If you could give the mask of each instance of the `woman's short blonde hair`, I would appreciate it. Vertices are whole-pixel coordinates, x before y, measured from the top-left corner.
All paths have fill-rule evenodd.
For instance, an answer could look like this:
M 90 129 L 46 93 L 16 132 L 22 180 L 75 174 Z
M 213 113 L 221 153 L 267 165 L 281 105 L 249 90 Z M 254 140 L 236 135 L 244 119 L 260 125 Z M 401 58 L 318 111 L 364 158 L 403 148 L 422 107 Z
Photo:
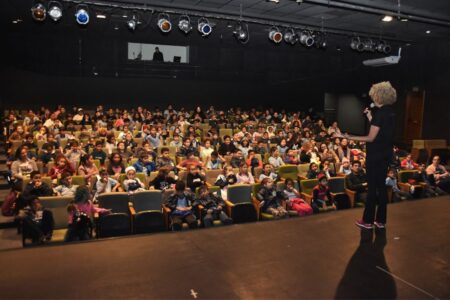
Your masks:
M 373 84 L 369 92 L 369 96 L 373 99 L 372 100 L 378 104 L 385 105 L 390 105 L 394 104 L 397 100 L 397 94 L 395 89 L 394 89 L 389 81 L 384 81 L 386 82 L 382 82 L 375 84 Z

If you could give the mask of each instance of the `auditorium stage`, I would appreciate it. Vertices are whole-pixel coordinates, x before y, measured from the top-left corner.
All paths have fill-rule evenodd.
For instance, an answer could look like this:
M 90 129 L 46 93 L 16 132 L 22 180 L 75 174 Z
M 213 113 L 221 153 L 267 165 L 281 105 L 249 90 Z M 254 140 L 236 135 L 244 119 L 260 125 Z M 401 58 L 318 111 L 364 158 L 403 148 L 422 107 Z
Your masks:
M 285 299 L 316 298 L 324 299 L 337 298 L 392 298 L 413 299 L 450 298 L 450 197 L 437 198 L 392 204 L 388 209 L 388 228 L 384 231 L 375 231 L 373 236 L 356 228 L 352 222 L 362 214 L 361 209 L 356 209 L 282 221 L 260 222 L 205 230 L 136 236 L 92 242 L 4 251 L 0 253 L 0 291 L 2 299 L 17 298 L 126 298 L 181 299 L 239 298 L 248 299 L 264 298 Z

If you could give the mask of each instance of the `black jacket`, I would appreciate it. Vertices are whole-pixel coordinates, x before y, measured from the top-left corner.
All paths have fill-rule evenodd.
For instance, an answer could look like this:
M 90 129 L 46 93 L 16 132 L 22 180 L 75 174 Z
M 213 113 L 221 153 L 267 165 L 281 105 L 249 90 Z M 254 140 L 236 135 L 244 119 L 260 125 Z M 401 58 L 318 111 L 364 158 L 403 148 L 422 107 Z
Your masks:
M 174 193 L 168 198 L 165 204 L 168 208 L 170 208 L 173 213 L 175 211 L 177 206 L 178 200 L 181 197 L 176 193 Z M 194 205 L 194 201 L 193 194 L 186 192 L 184 192 L 184 196 L 186 197 L 187 203 L 188 206 L 192 206 Z
M 215 194 L 210 192 L 206 197 L 200 197 L 196 199 L 194 204 L 195 206 L 200 205 L 204 206 L 204 210 L 211 209 L 218 207 L 220 204 L 224 209 L 226 205 L 225 204 L 224 200 L 219 196 L 215 195 Z
M 257 194 L 256 198 L 260 201 L 264 201 L 264 205 L 262 206 L 262 210 L 265 211 L 270 207 L 275 208 L 281 205 L 280 201 L 286 198 L 282 196 L 281 193 L 277 192 L 275 188 L 273 187 L 269 189 L 262 187 Z
M 356 176 L 353 172 L 346 176 L 346 180 L 347 186 L 350 190 L 358 192 L 364 192 L 368 189 L 365 187 L 361 184 L 368 182 L 367 181 L 365 173 L 361 172 L 359 172 Z

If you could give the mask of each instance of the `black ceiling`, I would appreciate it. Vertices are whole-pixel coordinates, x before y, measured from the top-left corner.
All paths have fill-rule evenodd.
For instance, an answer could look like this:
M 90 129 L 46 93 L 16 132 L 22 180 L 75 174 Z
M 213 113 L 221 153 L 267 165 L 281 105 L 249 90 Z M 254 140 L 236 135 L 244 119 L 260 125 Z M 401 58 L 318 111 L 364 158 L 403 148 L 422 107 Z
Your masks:
M 396 20 L 387 24 L 380 21 L 381 15 L 367 12 L 358 11 L 358 7 L 351 9 L 338 8 L 333 5 L 316 4 L 321 1 L 329 3 L 342 1 L 328 1 L 305 0 L 300 5 L 294 0 L 279 0 L 279 4 L 264 0 L 168 0 L 162 1 L 142 0 L 100 1 L 88 0 L 84 2 L 110 3 L 126 6 L 144 6 L 155 9 L 155 13 L 141 13 L 141 19 L 155 21 L 158 11 L 170 11 L 175 20 L 175 12 L 185 12 L 200 15 L 209 15 L 214 23 L 220 21 L 212 16 L 221 16 L 225 18 L 238 18 L 241 4 L 243 9 L 243 17 L 255 23 L 269 23 L 286 25 L 305 26 L 312 28 L 319 28 L 323 25 L 327 30 L 339 32 L 349 35 L 358 34 L 375 37 L 381 37 L 399 41 L 416 43 L 431 40 L 450 40 L 450 0 L 401 0 L 400 12 L 404 15 L 422 16 L 422 22 L 413 21 L 403 22 Z M 33 33 L 38 25 L 30 18 L 30 9 L 33 0 L 1 0 L 0 5 L 0 19 L 3 27 L 11 32 L 28 33 Z M 91 12 L 104 12 L 107 16 L 106 21 L 94 18 L 88 26 L 90 30 L 101 29 L 113 29 L 125 21 L 122 15 L 133 14 L 128 10 L 103 8 L 99 6 L 90 6 Z M 344 3 L 368 8 L 398 12 L 397 0 L 351 0 Z M 66 9 L 63 19 L 60 23 L 61 31 L 77 30 L 73 19 L 74 1 L 62 0 Z M 426 23 L 426 18 L 447 22 L 448 26 Z M 23 20 L 17 24 L 11 23 L 17 19 Z M 431 34 L 425 34 L 427 30 L 431 30 Z M 256 36 L 261 33 L 255 32 Z

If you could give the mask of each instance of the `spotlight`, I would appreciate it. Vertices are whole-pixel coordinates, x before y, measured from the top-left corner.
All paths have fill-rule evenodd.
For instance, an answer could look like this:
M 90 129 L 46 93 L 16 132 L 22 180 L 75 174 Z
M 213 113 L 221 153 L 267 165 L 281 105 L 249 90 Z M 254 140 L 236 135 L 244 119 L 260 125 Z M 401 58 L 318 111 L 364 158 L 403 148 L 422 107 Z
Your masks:
M 136 29 L 137 23 L 135 15 L 133 15 L 132 18 L 127 21 L 127 27 L 130 31 L 134 31 Z
M 209 35 L 212 31 L 212 27 L 207 19 L 202 17 L 198 20 L 198 24 L 197 28 L 198 30 L 204 37 Z
M 314 36 L 314 42 L 317 48 L 326 49 L 328 45 L 326 37 L 326 34 L 323 32 L 317 32 Z
M 314 43 L 315 41 L 313 36 L 311 32 L 307 30 L 303 30 L 300 35 L 300 43 L 305 46 L 307 47 L 311 47 Z
M 180 30 L 187 34 L 192 30 L 192 26 L 190 22 L 190 19 L 188 15 L 181 15 L 179 19 L 178 26 Z
M 353 37 L 350 44 L 351 49 L 361 52 L 364 51 L 364 45 L 361 41 L 360 37 Z
M 44 21 L 46 18 L 46 10 L 45 6 L 41 3 L 36 3 L 31 9 L 32 18 L 37 21 Z
M 242 43 L 247 43 L 249 39 L 249 35 L 248 24 L 243 25 L 242 23 L 237 23 L 233 32 L 233 33 L 237 40 Z
M 76 18 L 76 22 L 81 25 L 86 25 L 88 24 L 90 19 L 87 6 L 83 5 L 78 5 L 77 8 L 75 16 Z
M 159 16 L 157 24 L 159 28 L 163 33 L 167 33 L 171 31 L 172 27 L 172 24 L 171 24 L 169 15 L 165 13 L 160 13 Z
M 56 22 L 61 19 L 62 15 L 62 6 L 60 2 L 54 1 L 50 1 L 48 6 L 49 6 L 48 14 L 52 20 Z
M 269 33 L 269 39 L 275 43 L 280 43 L 282 41 L 283 37 L 283 35 L 278 28 L 279 27 L 271 27 Z
M 289 44 L 294 45 L 298 40 L 297 36 L 293 28 L 288 28 L 284 34 L 284 41 Z
M 364 47 L 364 51 L 375 52 L 376 48 L 376 44 L 374 43 L 372 39 L 368 39 L 363 42 Z
M 384 41 L 380 40 L 376 46 L 376 49 L 378 52 L 387 54 L 391 52 L 391 46 Z

